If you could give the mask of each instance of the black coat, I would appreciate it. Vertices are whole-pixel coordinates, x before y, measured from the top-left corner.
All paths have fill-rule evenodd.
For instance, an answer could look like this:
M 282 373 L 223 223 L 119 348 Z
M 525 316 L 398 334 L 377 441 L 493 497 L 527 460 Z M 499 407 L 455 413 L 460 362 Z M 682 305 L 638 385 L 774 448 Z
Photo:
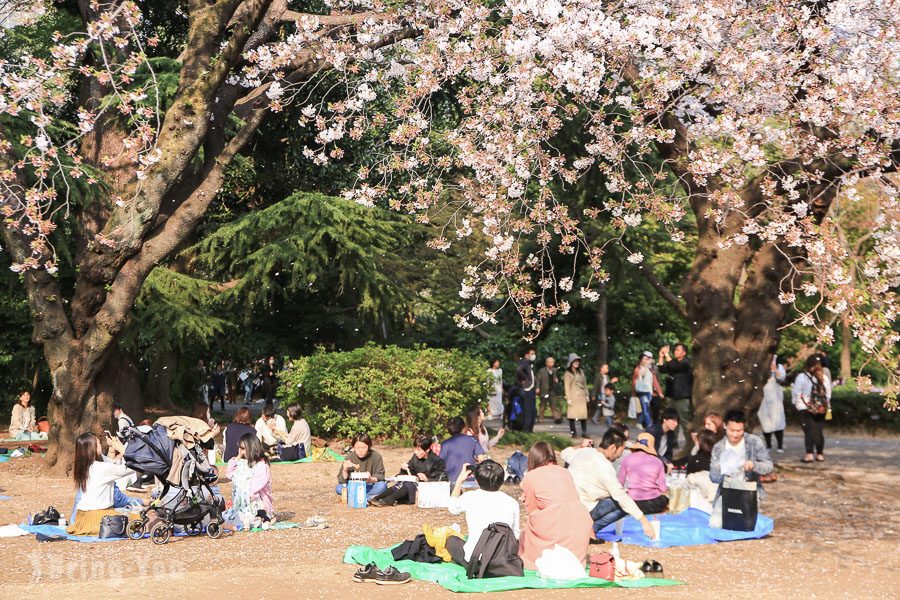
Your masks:
M 414 453 L 407 463 L 409 470 L 409 474 L 414 475 L 423 474 L 427 477 L 428 481 L 448 481 L 448 476 L 444 460 L 430 451 L 425 459 L 419 459 Z
M 683 360 L 671 360 L 659 366 L 659 372 L 668 375 L 665 388 L 665 394 L 668 398 L 675 399 L 691 398 L 693 382 L 692 368 L 689 359 L 685 357 Z

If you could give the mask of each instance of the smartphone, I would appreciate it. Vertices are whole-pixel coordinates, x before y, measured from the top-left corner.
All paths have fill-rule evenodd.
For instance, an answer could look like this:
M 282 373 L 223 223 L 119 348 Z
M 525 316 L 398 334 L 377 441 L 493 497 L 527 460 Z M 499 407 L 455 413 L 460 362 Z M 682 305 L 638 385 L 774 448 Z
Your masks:
M 110 431 L 108 430 L 104 430 L 104 433 L 109 437 L 113 437 Z

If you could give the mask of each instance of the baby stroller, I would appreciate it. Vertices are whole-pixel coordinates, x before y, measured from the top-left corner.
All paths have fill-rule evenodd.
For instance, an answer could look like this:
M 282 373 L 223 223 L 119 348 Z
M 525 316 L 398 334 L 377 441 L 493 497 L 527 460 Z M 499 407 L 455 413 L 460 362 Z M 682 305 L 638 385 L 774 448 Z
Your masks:
M 221 537 L 225 500 L 210 487 L 218 479 L 215 470 L 209 463 L 205 452 L 198 441 L 198 432 L 209 427 L 201 420 L 179 417 L 159 419 L 146 434 L 133 427 L 126 431 L 125 464 L 131 469 L 155 476 L 164 483 L 160 496 L 141 512 L 139 518 L 128 523 L 127 534 L 132 539 L 141 539 L 146 532 L 145 528 L 150 521 L 149 512 L 154 510 L 158 519 L 149 532 L 152 541 L 159 545 L 167 543 L 177 525 L 182 526 L 187 535 L 196 536 L 203 533 L 206 520 L 206 534 L 214 539 Z M 166 426 L 176 421 L 176 427 Z

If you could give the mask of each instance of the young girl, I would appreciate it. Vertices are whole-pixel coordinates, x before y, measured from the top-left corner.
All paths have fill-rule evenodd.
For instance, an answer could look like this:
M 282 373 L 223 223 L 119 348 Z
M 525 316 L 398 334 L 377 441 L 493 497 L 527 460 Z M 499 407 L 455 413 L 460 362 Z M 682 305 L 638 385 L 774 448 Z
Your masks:
M 238 447 L 238 455 L 229 460 L 225 475 L 232 480 L 233 492 L 233 506 L 225 515 L 227 520 L 240 523 L 244 529 L 260 527 L 267 529 L 274 520 L 274 513 L 270 466 L 261 443 L 255 434 L 249 433 L 241 436 Z

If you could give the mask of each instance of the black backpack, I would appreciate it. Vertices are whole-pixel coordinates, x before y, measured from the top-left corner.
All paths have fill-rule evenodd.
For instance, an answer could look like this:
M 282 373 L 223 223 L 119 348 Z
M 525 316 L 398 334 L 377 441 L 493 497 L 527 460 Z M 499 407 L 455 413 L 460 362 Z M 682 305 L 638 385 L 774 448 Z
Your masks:
M 488 526 L 482 533 L 472 553 L 467 570 L 467 575 L 470 579 L 474 578 L 478 579 L 508 576 L 524 576 L 523 560 L 518 556 L 519 543 L 510 527 L 502 523 L 495 523 Z

